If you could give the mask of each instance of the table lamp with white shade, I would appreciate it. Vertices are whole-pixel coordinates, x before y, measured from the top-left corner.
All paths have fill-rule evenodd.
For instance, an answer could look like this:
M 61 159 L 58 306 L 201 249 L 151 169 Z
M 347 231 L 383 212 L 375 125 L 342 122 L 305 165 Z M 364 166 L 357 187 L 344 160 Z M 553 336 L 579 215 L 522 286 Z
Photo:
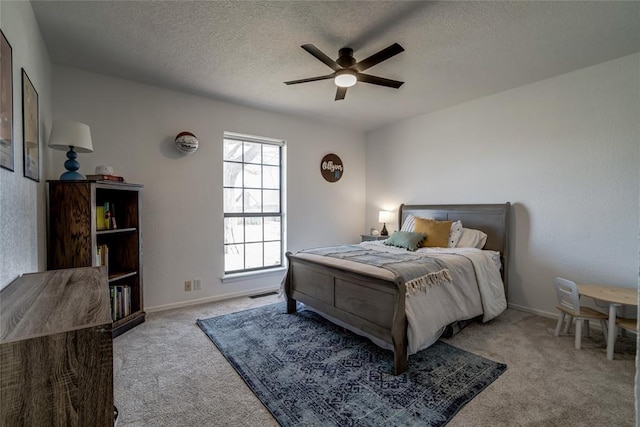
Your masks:
M 76 171 L 79 169 L 79 163 L 76 159 L 78 153 L 88 153 L 93 152 L 92 142 L 89 125 L 72 121 L 55 121 L 53 126 L 48 145 L 50 148 L 67 151 L 67 159 L 64 164 L 67 171 L 60 176 L 60 180 L 84 180 L 85 176 Z
M 386 211 L 383 210 L 379 211 L 379 223 L 383 223 L 383 227 L 380 233 L 381 236 L 388 236 L 388 232 L 386 228 L 386 222 L 387 222 L 391 221 L 393 213 L 390 211 Z

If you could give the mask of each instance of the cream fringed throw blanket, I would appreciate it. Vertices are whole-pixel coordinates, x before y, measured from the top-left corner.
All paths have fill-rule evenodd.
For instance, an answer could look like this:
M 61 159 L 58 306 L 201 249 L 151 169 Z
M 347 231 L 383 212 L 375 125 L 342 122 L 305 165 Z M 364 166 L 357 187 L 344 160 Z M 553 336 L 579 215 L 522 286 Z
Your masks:
M 393 273 L 404 282 L 408 296 L 413 295 L 420 290 L 425 290 L 429 287 L 441 285 L 452 282 L 451 275 L 444 262 L 438 259 L 406 253 L 387 252 L 365 249 L 358 245 L 341 245 L 303 250 L 302 252 L 353 261 L 387 269 Z

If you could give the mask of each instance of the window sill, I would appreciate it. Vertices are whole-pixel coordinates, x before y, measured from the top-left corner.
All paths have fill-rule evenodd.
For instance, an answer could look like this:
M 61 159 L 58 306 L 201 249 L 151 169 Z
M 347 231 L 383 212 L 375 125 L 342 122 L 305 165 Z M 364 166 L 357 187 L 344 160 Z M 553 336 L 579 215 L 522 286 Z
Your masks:
M 222 283 L 227 283 L 267 276 L 281 275 L 287 271 L 287 267 L 278 267 L 276 268 L 256 271 L 237 273 L 233 273 L 225 275 L 221 278 Z

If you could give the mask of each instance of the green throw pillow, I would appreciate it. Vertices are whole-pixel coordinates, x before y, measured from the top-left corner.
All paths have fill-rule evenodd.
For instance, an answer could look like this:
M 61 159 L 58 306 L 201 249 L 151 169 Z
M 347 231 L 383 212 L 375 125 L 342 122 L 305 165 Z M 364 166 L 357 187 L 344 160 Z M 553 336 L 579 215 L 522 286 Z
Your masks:
M 404 248 L 411 251 L 414 251 L 421 247 L 422 244 L 426 237 L 426 234 L 422 233 L 414 232 L 396 231 L 387 239 L 383 243 L 386 245 Z

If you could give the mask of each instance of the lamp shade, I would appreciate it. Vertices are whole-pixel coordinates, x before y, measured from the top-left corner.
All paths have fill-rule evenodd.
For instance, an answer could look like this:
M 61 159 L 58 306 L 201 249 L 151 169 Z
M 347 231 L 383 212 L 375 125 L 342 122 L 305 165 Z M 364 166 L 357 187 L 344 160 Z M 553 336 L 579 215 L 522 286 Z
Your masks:
M 386 211 L 383 210 L 379 211 L 379 223 L 383 223 L 390 222 L 392 218 L 392 214 L 394 214 L 390 211 Z
M 51 149 L 67 150 L 67 160 L 64 164 L 67 171 L 60 176 L 60 180 L 81 180 L 85 179 L 84 175 L 77 172 L 80 166 L 77 160 L 77 153 L 89 153 L 93 152 L 92 143 L 89 126 L 82 123 L 71 121 L 55 121 L 53 127 L 48 144 Z
M 66 151 L 72 146 L 77 153 L 88 153 L 93 152 L 92 142 L 89 125 L 72 121 L 55 121 L 49 140 L 48 145 L 51 148 Z

